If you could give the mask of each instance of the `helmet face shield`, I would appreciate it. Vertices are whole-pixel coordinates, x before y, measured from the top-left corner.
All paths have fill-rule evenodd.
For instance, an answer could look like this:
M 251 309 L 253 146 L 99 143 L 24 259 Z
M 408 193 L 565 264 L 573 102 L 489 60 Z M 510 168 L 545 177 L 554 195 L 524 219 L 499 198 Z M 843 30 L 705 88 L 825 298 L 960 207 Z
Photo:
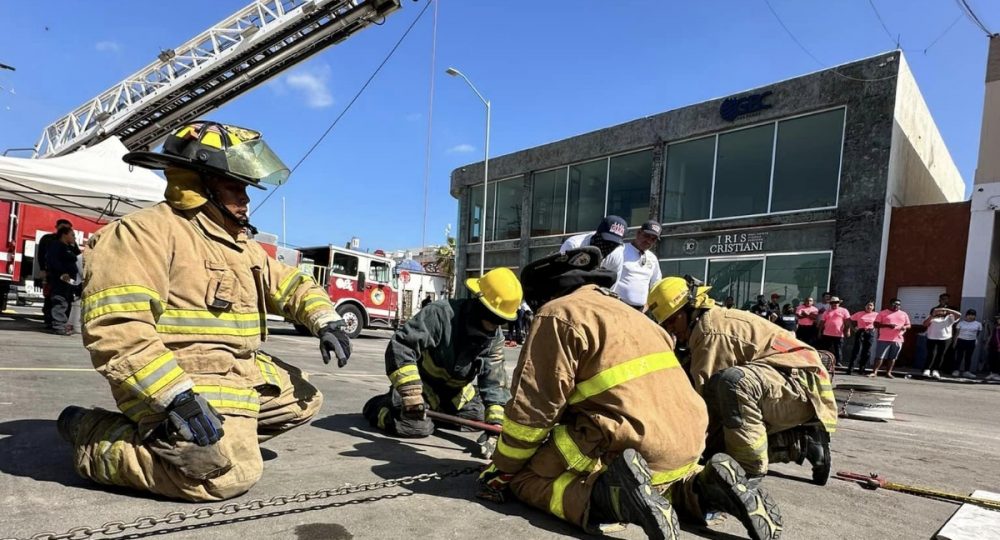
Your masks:
M 234 174 L 255 180 L 259 182 L 276 186 L 286 183 L 291 171 L 261 138 L 227 148 L 224 152 L 228 167 L 228 171 Z

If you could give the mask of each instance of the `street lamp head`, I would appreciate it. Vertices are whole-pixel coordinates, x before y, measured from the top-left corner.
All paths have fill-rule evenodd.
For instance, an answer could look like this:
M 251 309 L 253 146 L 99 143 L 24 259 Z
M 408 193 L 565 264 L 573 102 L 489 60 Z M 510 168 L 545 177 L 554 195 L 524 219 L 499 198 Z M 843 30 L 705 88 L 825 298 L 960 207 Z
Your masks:
M 446 69 L 446 73 L 451 76 L 461 76 L 461 74 L 458 70 L 453 67 L 449 67 Z

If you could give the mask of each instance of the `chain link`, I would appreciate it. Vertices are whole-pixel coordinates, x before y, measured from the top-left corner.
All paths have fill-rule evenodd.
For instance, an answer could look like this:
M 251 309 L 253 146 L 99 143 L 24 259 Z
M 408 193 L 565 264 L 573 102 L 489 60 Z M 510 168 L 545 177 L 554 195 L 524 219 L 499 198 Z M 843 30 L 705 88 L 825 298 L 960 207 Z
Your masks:
M 342 487 L 301 493 L 289 496 L 277 496 L 267 500 L 255 499 L 241 504 L 228 503 L 216 508 L 202 507 L 187 513 L 176 511 L 168 513 L 162 517 L 144 516 L 127 523 L 119 521 L 106 523 L 99 527 L 77 527 L 61 534 L 47 532 L 31 535 L 28 540 L 87 540 L 98 534 L 106 536 L 117 535 L 131 529 L 148 529 L 164 524 L 176 525 L 190 519 L 206 519 L 219 515 L 230 515 L 245 511 L 257 511 L 270 507 L 282 506 L 290 503 L 299 504 L 314 500 L 384 489 L 479 473 L 482 467 L 474 466 L 442 472 L 427 473 L 411 476 L 353 485 L 349 484 Z M 19 540 L 15 538 L 5 538 L 0 540 Z

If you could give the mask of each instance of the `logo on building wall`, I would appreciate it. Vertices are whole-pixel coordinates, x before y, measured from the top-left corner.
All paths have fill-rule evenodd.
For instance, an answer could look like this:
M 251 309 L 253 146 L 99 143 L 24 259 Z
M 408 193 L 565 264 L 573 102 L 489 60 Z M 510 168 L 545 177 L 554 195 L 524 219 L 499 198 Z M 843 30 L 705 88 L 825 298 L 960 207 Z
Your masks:
M 768 235 L 768 232 L 758 232 L 756 233 L 740 233 L 717 235 L 715 243 L 709 246 L 709 254 L 715 254 L 750 253 L 763 251 L 765 241 Z
M 688 239 L 684 242 L 682 247 L 684 254 L 689 255 L 693 255 L 697 252 L 698 244 L 697 240 L 693 239 Z
M 755 114 L 767 109 L 772 108 L 771 104 L 764 101 L 774 93 L 771 91 L 767 91 L 759 94 L 752 94 L 744 96 L 726 98 L 722 103 L 720 107 L 720 116 L 725 120 L 731 122 L 741 117 Z

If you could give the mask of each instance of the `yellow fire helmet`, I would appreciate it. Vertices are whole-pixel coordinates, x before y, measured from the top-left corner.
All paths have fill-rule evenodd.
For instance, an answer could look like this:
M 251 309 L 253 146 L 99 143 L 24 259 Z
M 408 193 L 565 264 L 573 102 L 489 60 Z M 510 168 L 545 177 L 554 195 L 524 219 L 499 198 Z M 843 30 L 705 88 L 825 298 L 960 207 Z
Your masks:
M 470 278 L 465 281 L 466 286 L 480 302 L 496 315 L 508 321 L 514 321 L 517 317 L 517 311 L 523 301 L 523 293 L 521 283 L 513 272 L 509 268 L 499 267 L 488 272 L 480 278 Z
M 126 163 L 150 169 L 183 169 L 235 180 L 264 190 L 263 184 L 280 185 L 286 181 L 290 173 L 288 168 L 263 140 L 260 132 L 244 128 L 207 121 L 196 121 L 182 126 L 164 140 L 162 152 L 137 151 L 126 154 L 123 159 Z
M 686 278 L 671 276 L 663 279 L 656 283 L 649 293 L 648 298 L 649 311 L 657 323 L 661 324 L 685 306 L 689 304 L 696 308 L 714 308 L 714 300 L 707 295 L 712 287 L 693 283 Z

